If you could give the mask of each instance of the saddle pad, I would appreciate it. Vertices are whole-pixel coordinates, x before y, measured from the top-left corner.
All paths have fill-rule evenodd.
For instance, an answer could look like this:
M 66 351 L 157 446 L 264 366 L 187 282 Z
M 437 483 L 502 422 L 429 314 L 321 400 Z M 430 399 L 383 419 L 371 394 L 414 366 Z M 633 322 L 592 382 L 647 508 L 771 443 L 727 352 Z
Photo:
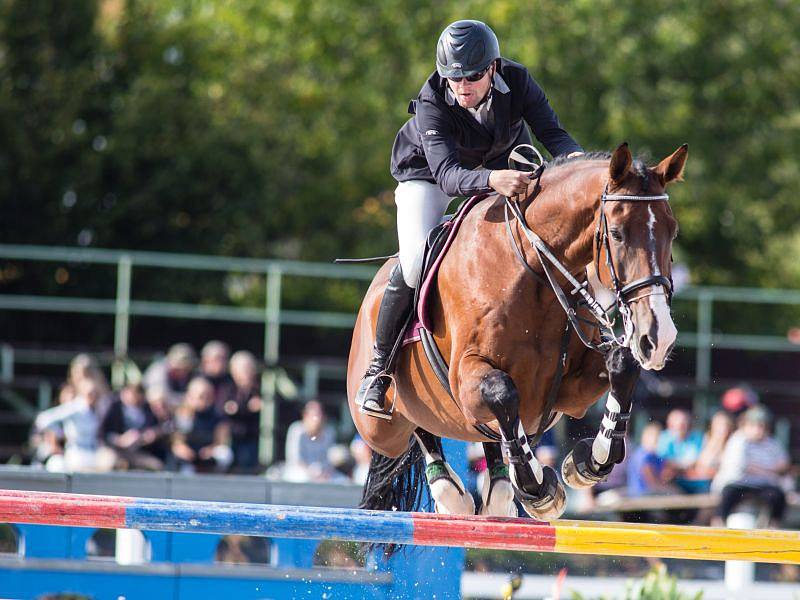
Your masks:
M 420 287 L 417 308 L 417 318 L 420 324 L 430 331 L 432 327 L 432 321 L 428 314 L 428 308 L 427 304 L 430 296 L 430 292 L 435 284 L 436 275 L 443 259 L 453 242 L 461 225 L 469 211 L 480 201 L 490 196 L 488 194 L 474 196 L 463 202 L 454 216 L 441 226 L 447 230 L 447 237 L 438 255 L 434 257 L 434 261 L 430 268 L 423 275 L 422 283 Z
M 418 318 L 413 318 L 410 323 L 405 332 L 403 339 L 402 345 L 403 347 L 410 344 L 421 341 L 421 336 L 420 332 L 421 324 Z

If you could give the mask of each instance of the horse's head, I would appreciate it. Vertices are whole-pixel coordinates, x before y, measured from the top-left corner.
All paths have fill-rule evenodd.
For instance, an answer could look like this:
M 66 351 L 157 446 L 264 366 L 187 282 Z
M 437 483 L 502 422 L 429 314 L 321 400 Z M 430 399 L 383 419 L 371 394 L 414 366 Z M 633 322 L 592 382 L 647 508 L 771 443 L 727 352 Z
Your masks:
M 626 143 L 617 148 L 610 161 L 609 178 L 600 207 L 595 248 L 595 256 L 601 281 L 615 292 L 625 327 L 625 338 L 634 356 L 644 369 L 662 370 L 676 339 L 677 331 L 670 314 L 670 303 L 672 291 L 671 274 L 671 249 L 678 227 L 669 205 L 665 189 L 670 182 L 680 179 L 687 156 L 689 146 L 683 145 L 652 169 L 633 159 Z

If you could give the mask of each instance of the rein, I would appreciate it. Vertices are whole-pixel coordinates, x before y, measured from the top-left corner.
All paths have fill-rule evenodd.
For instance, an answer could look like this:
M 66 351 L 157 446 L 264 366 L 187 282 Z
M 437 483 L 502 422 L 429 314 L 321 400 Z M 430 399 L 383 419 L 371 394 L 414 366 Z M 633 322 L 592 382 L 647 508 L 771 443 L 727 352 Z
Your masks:
M 520 262 L 541 281 L 541 277 L 530 266 L 524 258 L 511 229 L 511 213 L 517 221 L 521 230 L 536 252 L 543 271 L 558 301 L 582 343 L 588 348 L 603 353 L 615 347 L 627 347 L 633 328 L 629 304 L 658 293 L 655 289 L 649 293 L 637 296 L 628 302 L 627 298 L 635 292 L 650 286 L 662 286 L 670 302 L 673 288 L 671 279 L 659 273 L 638 279 L 623 285 L 618 277 L 611 258 L 608 225 L 604 209 L 605 203 L 614 201 L 637 202 L 669 201 L 667 193 L 653 196 L 610 194 L 606 183 L 599 208 L 600 214 L 595 235 L 596 245 L 596 265 L 599 273 L 599 257 L 601 248 L 606 250 L 606 261 L 613 283 L 617 306 L 623 318 L 624 334 L 619 338 L 614 331 L 615 321 L 602 306 L 588 289 L 588 281 L 580 282 L 553 253 L 547 245 L 528 225 L 518 203 L 504 196 L 506 228 L 512 245 Z M 579 324 L 586 321 L 578 316 L 577 312 L 560 283 L 556 279 L 553 268 L 557 269 L 572 287 L 571 296 L 580 295 L 581 303 L 591 311 L 596 323 L 587 322 L 600 329 L 602 341 L 598 344 L 584 334 Z M 540 181 L 546 166 L 538 152 L 540 165 L 522 157 L 515 149 L 509 157 L 509 168 L 518 168 L 519 163 L 536 168 L 530 177 L 536 181 L 534 189 L 529 197 L 534 201 L 541 190 Z

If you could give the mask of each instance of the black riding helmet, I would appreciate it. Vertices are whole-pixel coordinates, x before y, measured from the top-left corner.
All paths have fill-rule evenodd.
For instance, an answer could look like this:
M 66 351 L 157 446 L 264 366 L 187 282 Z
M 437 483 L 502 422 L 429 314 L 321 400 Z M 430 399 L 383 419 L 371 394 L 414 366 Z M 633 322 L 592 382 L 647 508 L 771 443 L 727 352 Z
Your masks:
M 460 20 L 449 25 L 442 33 L 438 41 L 436 57 L 437 69 L 440 76 L 445 78 L 454 77 L 467 77 L 485 70 L 492 62 L 500 57 L 499 45 L 496 35 L 485 23 L 474 20 Z

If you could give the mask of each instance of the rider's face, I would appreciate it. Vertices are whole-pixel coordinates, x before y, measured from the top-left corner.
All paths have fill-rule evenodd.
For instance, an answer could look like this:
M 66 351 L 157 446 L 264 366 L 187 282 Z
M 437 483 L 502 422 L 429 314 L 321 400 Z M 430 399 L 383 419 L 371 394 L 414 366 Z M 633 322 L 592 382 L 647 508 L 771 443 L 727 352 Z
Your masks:
M 494 65 L 485 72 L 483 77 L 478 82 L 471 82 L 464 78 L 457 82 L 448 79 L 448 84 L 456 98 L 458 104 L 464 108 L 474 108 L 482 101 L 490 89 L 494 72 Z

